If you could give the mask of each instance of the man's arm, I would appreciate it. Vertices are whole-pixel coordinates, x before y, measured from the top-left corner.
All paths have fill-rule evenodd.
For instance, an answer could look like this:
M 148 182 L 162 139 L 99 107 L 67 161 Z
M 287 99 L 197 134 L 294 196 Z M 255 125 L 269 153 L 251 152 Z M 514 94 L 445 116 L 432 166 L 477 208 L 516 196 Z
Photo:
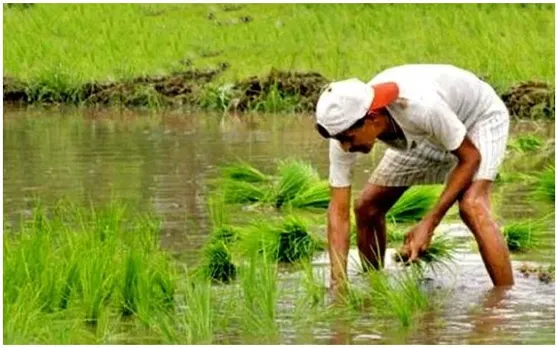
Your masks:
M 331 198 L 328 211 L 328 225 L 327 229 L 330 261 L 331 267 L 331 288 L 335 291 L 344 288 L 346 277 L 347 260 L 350 241 L 350 206 L 351 186 L 339 188 L 331 187 Z
M 445 188 L 437 204 L 427 216 L 433 219 L 434 227 L 438 225 L 449 209 L 454 204 L 461 193 L 467 189 L 471 182 L 474 175 L 478 169 L 481 159 L 480 153 L 469 137 L 465 136 L 464 140 L 458 148 L 452 152 L 458 159 L 458 164 L 450 174 Z
M 339 141 L 331 139 L 329 156 L 330 162 L 329 178 L 331 197 L 327 216 L 328 224 L 327 228 L 329 251 L 331 270 L 331 289 L 335 292 L 345 283 L 346 277 L 347 259 L 350 240 L 350 207 L 352 167 L 357 159 L 357 154 L 343 151 Z
M 432 105 L 424 120 L 423 126 L 434 140 L 457 157 L 458 163 L 450 174 L 448 181 L 437 204 L 406 236 L 405 245 L 401 254 L 408 255 L 410 261 L 416 260 L 421 252 L 428 247 L 435 228 L 458 198 L 460 194 L 468 188 L 480 164 L 481 156 L 479 151 L 466 134 L 467 130 L 454 112 L 443 102 L 437 102 Z

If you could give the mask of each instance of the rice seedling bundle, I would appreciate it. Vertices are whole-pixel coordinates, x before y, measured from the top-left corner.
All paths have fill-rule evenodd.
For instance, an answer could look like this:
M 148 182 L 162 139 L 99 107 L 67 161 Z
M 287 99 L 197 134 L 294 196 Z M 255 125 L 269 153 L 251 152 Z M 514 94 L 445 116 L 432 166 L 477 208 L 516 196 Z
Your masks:
M 297 194 L 301 194 L 313 184 L 319 182 L 319 176 L 315 169 L 309 164 L 299 160 L 286 160 L 279 163 L 278 170 L 279 181 L 277 184 L 274 200 L 276 207 L 280 208 L 284 204 L 294 199 Z
M 513 149 L 522 153 L 535 151 L 541 148 L 543 144 L 543 140 L 539 137 L 535 135 L 524 135 L 510 141 L 508 145 L 511 149 Z
M 223 177 L 226 178 L 238 181 L 242 181 L 252 183 L 262 183 L 268 180 L 268 177 L 260 171 L 251 165 L 245 162 L 240 162 L 238 163 L 231 164 L 222 168 L 221 172 Z
M 544 200 L 551 202 L 555 202 L 555 168 L 554 164 L 548 166 L 538 175 L 537 182 L 537 187 L 535 191 L 535 197 L 539 199 Z
M 201 269 L 207 277 L 213 280 L 226 283 L 232 280 L 236 277 L 237 268 L 232 261 L 232 255 L 227 245 L 223 242 L 216 241 L 207 245 L 204 250 L 204 262 Z
M 329 182 L 325 180 L 313 183 L 310 183 L 308 187 L 303 191 L 296 194 L 290 202 L 290 206 L 297 208 L 316 208 L 327 209 L 329 205 L 330 197 L 330 193 Z
M 426 250 L 420 254 L 419 253 L 418 259 L 423 265 L 434 266 L 434 264 L 443 264 L 452 260 L 457 246 L 456 241 L 444 235 L 435 235 L 432 239 L 430 244 Z M 407 263 L 410 255 L 401 252 L 397 252 L 393 255 L 393 259 L 397 262 Z
M 529 219 L 524 221 L 517 221 L 509 223 L 503 226 L 503 234 L 508 246 L 508 249 L 513 252 L 519 252 L 527 250 L 537 245 L 534 238 L 534 232 L 542 227 L 542 220 L 534 221 Z
M 240 203 L 240 204 L 261 202 L 265 200 L 266 194 L 266 190 L 260 187 L 255 184 L 249 182 L 233 180 L 229 179 L 225 179 L 220 182 L 223 195 L 226 203 Z
M 415 186 L 406 191 L 402 196 L 386 214 L 387 220 L 396 223 L 412 222 L 419 221 L 429 210 L 437 200 L 439 193 L 439 187 L 427 186 Z

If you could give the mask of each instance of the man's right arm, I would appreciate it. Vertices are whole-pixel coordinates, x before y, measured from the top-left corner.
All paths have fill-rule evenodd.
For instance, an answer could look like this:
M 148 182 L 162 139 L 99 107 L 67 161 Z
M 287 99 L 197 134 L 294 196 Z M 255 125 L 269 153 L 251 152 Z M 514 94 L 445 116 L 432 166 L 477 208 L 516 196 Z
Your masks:
M 331 270 L 331 288 L 335 291 L 344 288 L 346 277 L 347 262 L 350 240 L 350 206 L 351 186 L 339 188 L 331 187 L 331 198 L 328 211 L 328 225 L 327 230 L 329 251 Z
M 330 202 L 328 210 L 328 224 L 327 228 L 329 252 L 331 271 L 331 288 L 335 291 L 343 287 L 346 279 L 347 260 L 350 241 L 350 208 L 351 186 L 351 177 L 352 167 L 356 160 L 358 154 L 345 152 L 338 141 L 334 140 L 330 140 L 330 164 L 329 179 L 331 190 Z

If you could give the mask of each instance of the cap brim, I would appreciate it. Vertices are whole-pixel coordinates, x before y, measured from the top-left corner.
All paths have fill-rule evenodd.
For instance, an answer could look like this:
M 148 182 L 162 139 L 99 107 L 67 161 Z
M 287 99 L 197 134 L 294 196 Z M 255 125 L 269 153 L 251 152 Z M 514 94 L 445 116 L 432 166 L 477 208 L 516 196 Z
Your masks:
M 399 89 L 397 84 L 393 82 L 388 82 L 370 86 L 374 89 L 374 99 L 370 107 L 370 110 L 376 110 L 384 107 L 392 103 L 398 98 L 399 94 Z

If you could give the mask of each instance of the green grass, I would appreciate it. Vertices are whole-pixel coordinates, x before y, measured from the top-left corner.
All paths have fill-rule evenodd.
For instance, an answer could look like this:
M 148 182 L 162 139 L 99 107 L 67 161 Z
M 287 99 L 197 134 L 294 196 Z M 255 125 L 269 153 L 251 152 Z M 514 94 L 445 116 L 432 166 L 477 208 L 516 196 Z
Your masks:
M 506 87 L 520 81 L 538 79 L 554 83 L 554 5 L 520 4 L 242 4 L 238 11 L 224 11 L 224 4 L 37 4 L 28 8 L 4 6 L 4 32 L 9 33 L 4 40 L 4 73 L 34 83 L 39 94 L 54 91 L 70 93 L 76 85 L 93 80 L 111 80 L 170 72 L 184 67 L 184 61 L 189 59 L 195 67 L 207 67 L 223 61 L 232 64 L 220 79 L 229 82 L 252 75 L 267 74 L 272 67 L 283 69 L 316 70 L 333 80 L 353 76 L 367 80 L 378 70 L 388 66 L 410 62 L 436 62 L 453 63 L 485 76 L 497 87 Z M 246 23 L 239 21 L 242 16 L 250 16 L 253 20 Z M 374 39 L 370 41 L 370 33 L 374 33 Z

